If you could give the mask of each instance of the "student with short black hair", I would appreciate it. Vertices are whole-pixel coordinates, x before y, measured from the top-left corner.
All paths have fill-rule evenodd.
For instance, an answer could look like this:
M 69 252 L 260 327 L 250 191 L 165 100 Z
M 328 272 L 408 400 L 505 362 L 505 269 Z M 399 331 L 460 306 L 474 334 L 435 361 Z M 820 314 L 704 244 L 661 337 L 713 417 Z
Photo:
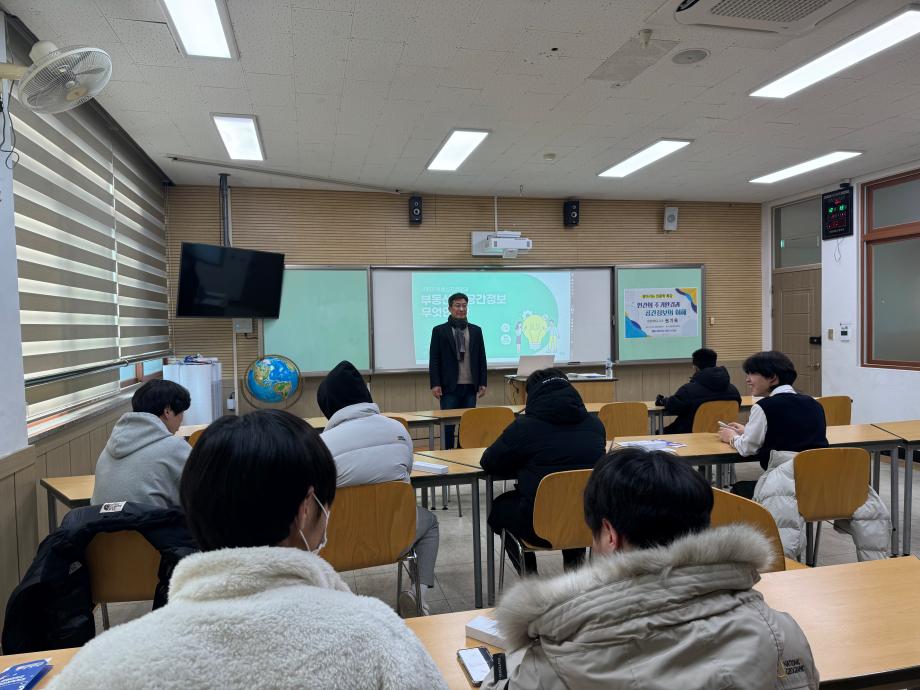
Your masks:
M 375 598 L 356 596 L 319 553 L 324 546 L 336 489 L 336 466 L 325 444 L 305 421 L 281 410 L 262 410 L 241 417 L 225 416 L 208 426 L 191 452 L 181 483 L 181 497 L 190 528 L 203 551 L 182 559 L 173 572 L 167 605 L 137 620 L 112 628 L 86 645 L 51 684 L 57 690 L 105 685 L 120 688 L 201 687 L 236 688 L 252 686 L 282 688 L 446 688 L 446 684 L 422 644 L 387 605 Z
M 179 480 L 191 448 L 185 440 L 175 435 L 182 423 L 184 412 L 190 407 L 191 399 L 188 390 L 173 381 L 154 379 L 143 384 L 132 396 L 132 412 L 124 414 L 115 425 L 108 441 L 97 461 L 95 472 L 95 484 L 91 505 L 98 505 L 109 502 L 130 501 L 161 507 L 174 507 L 179 505 Z
M 824 409 L 812 396 L 797 393 L 792 386 L 798 376 L 794 364 L 784 353 L 776 351 L 762 351 L 748 357 L 742 366 L 752 395 L 761 398 L 752 406 L 748 422 L 744 425 L 734 422 L 719 431 L 720 439 L 734 448 L 743 457 L 756 457 L 766 471 L 772 452 L 777 451 L 799 452 L 810 449 L 828 447 Z M 737 482 L 732 492 L 752 499 L 756 482 Z
M 529 579 L 514 586 L 502 599 L 495 614 L 508 645 L 508 681 L 488 681 L 482 688 L 602 688 L 639 687 L 649 690 L 716 687 L 736 690 L 817 689 L 818 677 L 809 645 L 801 629 L 788 614 L 772 610 L 753 587 L 771 557 L 772 547 L 764 536 L 746 525 L 709 528 L 714 494 L 702 476 L 672 453 L 624 447 L 608 454 L 596 464 L 584 494 L 584 517 L 593 534 L 592 561 L 582 569 L 550 579 Z
M 499 536 L 504 528 L 518 538 L 538 546 L 549 546 L 548 542 L 536 535 L 533 525 L 534 502 L 540 481 L 548 474 L 561 471 L 592 468 L 604 452 L 606 443 L 604 426 L 597 417 L 588 413 L 580 395 L 562 371 L 554 367 L 532 372 L 525 382 L 527 394 L 525 414 L 518 416 L 482 455 L 481 466 L 487 473 L 499 477 L 517 478 L 516 488 L 495 498 L 488 519 L 489 526 Z M 536 573 L 536 559 L 533 553 L 524 553 L 524 563 L 518 562 L 518 552 L 510 541 L 505 543 L 508 555 L 517 572 Z M 568 569 L 576 567 L 584 561 L 585 549 L 571 549 L 562 551 L 564 566 Z
M 741 397 L 737 389 L 731 382 L 729 373 L 725 367 L 717 365 L 717 352 L 708 348 L 700 348 L 692 354 L 694 372 L 688 383 L 684 384 L 671 396 L 657 395 L 656 404 L 665 408 L 665 414 L 675 415 L 676 419 L 664 429 L 664 434 L 692 433 L 694 416 L 698 408 L 706 402 L 727 400 L 741 403 Z

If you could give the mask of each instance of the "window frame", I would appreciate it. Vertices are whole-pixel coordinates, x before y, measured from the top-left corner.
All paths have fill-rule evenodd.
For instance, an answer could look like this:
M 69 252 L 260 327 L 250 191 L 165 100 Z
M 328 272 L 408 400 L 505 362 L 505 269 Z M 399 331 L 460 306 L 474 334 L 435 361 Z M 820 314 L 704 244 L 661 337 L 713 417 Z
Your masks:
M 158 360 L 165 365 L 167 361 L 166 357 L 155 357 L 150 359 L 134 362 L 133 365 L 135 368 L 135 376 L 131 379 L 120 380 L 120 390 L 122 391 L 126 388 L 152 380 L 157 379 L 162 379 L 163 375 L 162 370 L 144 376 L 143 369 L 145 362 Z
M 873 330 L 873 250 L 875 246 L 908 239 L 920 239 L 920 220 L 876 229 L 873 227 L 874 195 L 875 190 L 907 183 L 920 178 L 920 168 L 908 171 L 862 184 L 862 199 L 864 211 L 861 215 L 862 222 L 861 243 L 861 294 L 863 298 L 863 307 L 861 311 L 862 353 L 862 363 L 863 367 L 914 370 L 920 370 L 920 357 L 913 361 L 891 360 L 878 359 L 873 356 L 874 335 Z
M 815 263 L 784 267 L 778 267 L 777 263 L 780 257 L 777 248 L 777 216 L 783 208 L 807 202 L 817 200 L 820 204 L 821 194 L 807 196 L 784 203 L 778 204 L 770 207 L 770 238 L 771 270 L 775 273 L 820 269 L 822 265 L 820 258 L 820 245 L 819 248 L 819 260 Z M 820 229 L 817 234 L 820 239 Z

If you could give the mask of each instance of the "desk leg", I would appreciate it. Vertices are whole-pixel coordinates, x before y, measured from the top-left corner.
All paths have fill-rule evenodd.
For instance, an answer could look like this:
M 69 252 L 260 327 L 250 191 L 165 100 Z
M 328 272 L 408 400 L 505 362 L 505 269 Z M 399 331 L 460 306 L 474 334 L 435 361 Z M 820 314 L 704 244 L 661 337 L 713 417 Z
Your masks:
M 55 496 L 49 491 L 47 494 L 48 522 L 48 533 L 50 534 L 54 532 L 58 526 L 57 517 L 57 507 L 56 509 L 57 502 Z
M 429 450 L 435 450 L 434 437 L 434 429 L 435 425 L 433 421 L 428 423 L 428 437 L 429 441 L 428 446 Z
M 423 508 L 427 509 L 429 504 L 428 495 L 429 487 L 425 486 L 421 486 L 421 504 Z
M 483 608 L 482 593 L 481 545 L 480 525 L 479 480 L 475 476 L 470 482 L 472 498 L 472 507 L 473 553 L 474 581 L 474 604 L 476 608 Z
M 894 446 L 891 450 L 890 479 L 890 495 L 892 527 L 891 542 L 891 552 L 892 556 L 897 556 L 899 552 L 898 525 L 899 514 L 898 509 L 899 494 L 898 479 L 898 448 Z
M 873 468 L 872 471 L 872 488 L 878 493 L 880 481 L 880 463 L 881 451 L 875 449 L 872 453 Z
M 486 537 L 487 547 L 486 557 L 487 563 L 487 606 L 494 606 L 495 602 L 495 556 L 494 549 L 495 541 L 493 532 L 487 523 L 485 529 L 487 533 Z M 486 510 L 487 516 L 491 513 L 494 495 L 494 481 L 491 475 L 485 476 L 486 488 Z
M 440 423 L 440 443 L 441 449 L 446 449 L 445 442 L 445 435 L 446 425 L 443 418 Z
M 905 467 L 904 478 L 905 482 L 903 510 L 904 510 L 903 529 L 903 543 L 902 552 L 905 556 L 910 554 L 911 550 L 912 496 L 913 455 L 917 447 L 907 443 L 905 451 Z
M 658 412 L 658 434 L 664 434 L 664 429 L 665 425 L 664 421 L 665 417 L 664 409 Z

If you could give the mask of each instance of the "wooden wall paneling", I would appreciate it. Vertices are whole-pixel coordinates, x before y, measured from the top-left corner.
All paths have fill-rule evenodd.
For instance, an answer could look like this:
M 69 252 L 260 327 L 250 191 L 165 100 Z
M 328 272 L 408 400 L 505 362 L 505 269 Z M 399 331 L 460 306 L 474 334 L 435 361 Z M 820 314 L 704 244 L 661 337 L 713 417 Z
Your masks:
M 493 228 L 493 201 L 491 197 L 425 195 L 425 222 L 420 228 L 407 224 L 406 195 L 285 189 L 231 188 L 234 246 L 285 252 L 287 263 L 346 265 L 527 265 L 568 266 L 637 263 L 703 263 L 706 267 L 706 317 L 715 319 L 707 328 L 707 345 L 717 350 L 722 358 L 740 359 L 759 349 L 761 301 L 760 276 L 760 204 L 680 202 L 681 222 L 675 234 L 661 231 L 664 202 L 582 199 L 580 226 L 566 231 L 560 220 L 562 199 L 498 198 L 499 226 L 522 231 L 535 242 L 535 249 L 518 261 L 469 256 L 470 231 Z M 180 242 L 185 241 L 220 242 L 217 187 L 177 187 L 169 188 L 167 228 L 171 309 L 173 314 Z M 173 346 L 178 355 L 197 352 L 220 357 L 226 367 L 232 366 L 230 320 L 170 319 Z M 650 392 L 671 382 L 646 376 L 645 366 L 635 373 L 626 373 L 627 367 L 618 367 L 617 399 L 647 399 Z M 416 410 L 434 406 L 423 375 L 405 374 L 416 385 Z M 256 339 L 238 339 L 240 370 L 258 355 Z M 484 404 L 502 404 L 505 393 L 493 382 Z M 296 413 L 309 407 L 298 404 Z
M 80 475 L 93 474 L 95 469 L 95 458 L 91 458 L 90 445 L 90 433 L 88 432 L 77 437 L 70 441 L 71 471 L 72 475 Z
M 72 476 L 69 443 L 65 443 L 50 450 L 46 454 L 46 477 Z
M 38 534 L 42 538 L 49 533 L 47 513 L 47 492 L 37 484 L 41 478 L 49 476 L 47 472 L 47 457 L 45 453 L 36 455 L 35 466 L 35 474 L 37 497 L 36 505 L 37 515 Z
M 106 433 L 105 427 L 98 427 L 91 430 L 89 434 L 89 451 L 92 464 L 92 474 L 95 470 L 95 465 L 99 457 L 106 445 L 109 437 Z
M 5 613 L 5 603 L 10 593 L 19 584 L 19 558 L 18 539 L 9 537 L 16 534 L 16 512 L 15 483 L 13 474 L 0 478 L 0 525 L 4 531 L 4 536 L 0 541 L 0 595 L 4 604 L 0 613 L 1 624 Z
M 19 575 L 21 579 L 30 565 L 37 551 L 39 530 L 38 521 L 38 494 L 36 476 L 36 468 L 33 464 L 18 471 L 13 476 L 14 482 L 16 517 L 16 529 L 18 548 Z

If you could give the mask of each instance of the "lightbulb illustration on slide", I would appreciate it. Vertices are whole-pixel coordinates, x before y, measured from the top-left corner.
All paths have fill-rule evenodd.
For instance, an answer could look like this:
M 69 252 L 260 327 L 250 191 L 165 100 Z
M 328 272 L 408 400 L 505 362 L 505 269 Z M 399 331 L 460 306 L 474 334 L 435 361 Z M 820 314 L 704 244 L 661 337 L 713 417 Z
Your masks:
M 544 338 L 548 329 L 548 320 L 546 315 L 539 315 L 528 312 L 524 312 L 523 317 L 523 333 L 531 350 L 536 351 L 540 349 Z

